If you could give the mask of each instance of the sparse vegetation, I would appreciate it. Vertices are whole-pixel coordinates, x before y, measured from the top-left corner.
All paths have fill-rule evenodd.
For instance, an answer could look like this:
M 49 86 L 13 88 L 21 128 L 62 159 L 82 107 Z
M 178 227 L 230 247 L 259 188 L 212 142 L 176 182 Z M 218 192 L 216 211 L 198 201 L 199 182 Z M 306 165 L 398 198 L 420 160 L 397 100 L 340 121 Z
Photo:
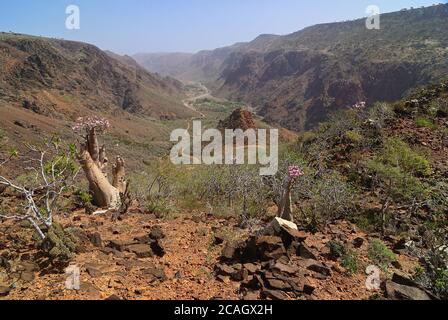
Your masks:
M 391 263 L 396 261 L 396 257 L 394 253 L 380 240 L 377 239 L 372 241 L 369 245 L 369 252 L 368 250 L 370 260 L 384 271 L 387 272 L 388 269 Z
M 437 128 L 437 125 L 433 123 L 433 122 L 428 119 L 424 118 L 417 118 L 415 121 L 416 125 L 419 127 L 426 128 L 434 130 Z
M 346 269 L 349 275 L 354 275 L 354 274 L 358 273 L 360 267 L 360 263 L 357 255 L 355 251 L 351 250 L 348 251 L 348 252 L 344 254 L 341 261 L 341 265 Z
M 17 212 L 0 212 L 0 219 L 12 220 L 17 222 L 28 221 L 33 227 L 38 237 L 42 240 L 46 240 L 48 230 L 53 226 L 54 218 L 58 208 L 58 202 L 63 193 L 72 185 L 77 175 L 79 170 L 74 161 L 75 153 L 74 145 L 64 146 L 60 138 L 54 137 L 40 146 L 27 146 L 29 153 L 15 159 L 21 163 L 27 163 L 28 174 L 24 175 L 19 178 L 9 178 L 5 176 L 0 176 L 0 185 L 9 188 L 18 194 Z M 15 158 L 10 156 L 8 160 Z

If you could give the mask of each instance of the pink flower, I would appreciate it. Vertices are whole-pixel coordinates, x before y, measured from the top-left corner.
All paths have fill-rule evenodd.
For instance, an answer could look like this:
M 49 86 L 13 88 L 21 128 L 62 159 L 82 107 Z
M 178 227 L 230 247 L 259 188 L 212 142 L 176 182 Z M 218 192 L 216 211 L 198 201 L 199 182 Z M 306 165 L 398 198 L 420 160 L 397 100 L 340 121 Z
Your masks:
M 357 104 L 353 105 L 353 108 L 357 110 L 361 110 L 366 108 L 366 102 L 362 101 L 363 102 L 355 103 Z
M 295 179 L 300 177 L 304 175 L 304 173 L 300 168 L 299 166 L 290 166 L 288 170 L 289 177 Z
M 95 129 L 100 132 L 103 132 L 110 128 L 110 123 L 107 119 L 94 116 L 95 117 L 81 117 L 77 119 L 76 123 L 72 128 L 73 131 L 78 133 L 82 133 L 84 131 L 89 132 L 93 129 Z

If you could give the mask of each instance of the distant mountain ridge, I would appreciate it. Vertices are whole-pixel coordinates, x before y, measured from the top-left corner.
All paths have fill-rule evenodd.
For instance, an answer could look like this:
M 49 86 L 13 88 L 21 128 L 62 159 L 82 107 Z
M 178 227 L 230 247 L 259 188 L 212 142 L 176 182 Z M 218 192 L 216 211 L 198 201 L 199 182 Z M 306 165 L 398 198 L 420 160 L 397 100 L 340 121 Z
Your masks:
M 325 119 L 334 110 L 348 107 L 360 101 L 372 104 L 377 101 L 392 101 L 400 99 L 413 88 L 443 79 L 448 72 L 448 3 L 424 8 L 406 10 L 381 15 L 381 30 L 368 30 L 365 26 L 365 19 L 312 26 L 286 36 L 262 35 L 252 41 L 210 51 L 203 51 L 193 55 L 177 55 L 173 63 L 170 55 L 140 55 L 133 57 L 144 67 L 185 80 L 199 81 L 204 83 L 218 96 L 245 102 L 255 108 L 267 121 L 298 130 L 310 129 Z
M 177 80 L 153 74 L 142 68 L 130 57 L 121 57 L 109 52 L 104 52 L 92 45 L 78 42 L 53 39 L 6 33 L 0 33 L 0 69 L 0 101 L 20 107 L 31 108 L 36 112 L 65 118 L 69 114 L 81 114 L 82 110 L 109 113 L 120 111 L 159 118 L 190 117 L 190 112 L 182 105 L 182 83 Z

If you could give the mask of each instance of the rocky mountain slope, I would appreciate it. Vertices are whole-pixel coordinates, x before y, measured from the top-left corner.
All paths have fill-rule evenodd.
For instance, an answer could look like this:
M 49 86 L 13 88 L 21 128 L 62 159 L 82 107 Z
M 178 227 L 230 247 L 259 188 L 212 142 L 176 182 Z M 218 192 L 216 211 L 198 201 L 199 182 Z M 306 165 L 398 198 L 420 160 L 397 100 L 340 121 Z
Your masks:
M 113 153 L 129 154 L 130 161 L 138 162 L 150 156 L 157 156 L 169 149 L 169 134 L 172 129 L 167 125 L 175 120 L 188 121 L 196 114 L 191 110 L 186 108 L 182 101 L 185 97 L 183 84 L 177 80 L 148 72 L 137 64 L 131 57 L 105 52 L 90 44 L 7 33 L 0 33 L 0 130 L 6 135 L 9 145 L 20 146 L 23 141 L 33 141 L 55 133 L 72 142 L 74 135 L 71 128 L 78 117 L 97 116 L 109 119 L 111 123 L 111 143 L 114 147 Z
M 202 81 L 218 95 L 248 103 L 269 121 L 298 130 L 309 129 L 325 119 L 332 111 L 350 106 L 360 101 L 366 101 L 369 105 L 379 101 L 394 101 L 400 99 L 411 89 L 443 78 L 448 69 L 448 37 L 445 31 L 448 27 L 448 4 L 381 15 L 381 30 L 368 30 L 365 26 L 365 19 L 345 22 L 316 25 L 286 36 L 262 35 L 253 41 L 211 51 L 203 51 L 191 56 L 185 55 L 180 59 L 170 60 L 170 56 L 162 55 L 136 56 L 137 61 L 150 70 L 156 70 L 184 80 Z
M 114 112 L 118 110 L 124 110 L 132 113 L 160 117 L 166 116 L 175 117 L 184 117 L 189 115 L 180 101 L 182 85 L 180 82 L 149 73 L 138 66 L 131 58 L 115 59 L 92 45 L 76 42 L 2 33 L 0 37 L 0 46 L 2 53 L 0 64 L 2 71 L 1 75 L 0 100 L 7 103 L 33 110 L 38 113 L 62 117 L 80 110 L 73 105 L 82 108 L 104 112 Z M 71 110 L 66 110 L 65 106 L 70 102 Z

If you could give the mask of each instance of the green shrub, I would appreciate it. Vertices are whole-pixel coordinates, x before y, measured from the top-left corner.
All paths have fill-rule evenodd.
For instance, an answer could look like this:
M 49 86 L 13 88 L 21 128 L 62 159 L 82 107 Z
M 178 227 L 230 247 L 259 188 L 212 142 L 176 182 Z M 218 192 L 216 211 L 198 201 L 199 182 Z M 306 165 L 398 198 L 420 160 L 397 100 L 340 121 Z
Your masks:
M 76 200 L 79 205 L 82 206 L 86 206 L 92 203 L 93 198 L 91 194 L 87 191 L 80 189 L 79 189 L 75 191 L 74 195 L 76 196 Z
M 342 243 L 335 241 L 330 241 L 328 245 L 330 250 L 330 256 L 334 259 L 338 259 L 342 257 L 346 254 L 346 249 Z
M 373 240 L 369 246 L 368 254 L 370 260 L 384 271 L 388 271 L 387 270 L 390 264 L 396 261 L 396 257 L 394 253 L 380 240 Z
M 384 197 L 396 201 L 409 201 L 415 198 L 419 198 L 424 197 L 426 191 L 425 187 L 420 180 L 396 167 L 390 166 L 376 160 L 372 160 L 367 163 L 368 170 L 374 174 L 376 182 L 385 192 Z
M 169 203 L 164 199 L 151 199 L 148 203 L 146 207 L 147 210 L 151 213 L 155 215 L 159 218 L 163 218 L 164 217 L 171 212 L 171 209 Z
M 358 143 L 362 142 L 364 138 L 362 134 L 357 131 L 351 130 L 346 132 L 345 136 L 350 142 L 354 143 Z
M 441 98 L 437 100 L 437 111 L 436 116 L 439 117 L 448 117 L 448 98 Z
M 437 129 L 437 125 L 435 123 L 428 119 L 424 118 L 418 118 L 415 120 L 415 124 L 419 127 L 423 128 L 427 128 L 433 130 Z
M 300 179 L 297 187 L 296 196 L 298 197 L 297 202 L 302 204 L 302 211 L 306 216 L 307 221 L 313 229 L 321 225 L 325 225 L 330 222 L 341 218 L 350 216 L 354 209 L 353 203 L 355 202 L 356 192 L 353 186 L 346 182 L 343 176 L 336 172 L 329 172 L 320 176 L 310 175 L 306 175 Z
M 437 293 L 438 294 L 445 299 L 448 298 L 448 269 L 439 269 L 436 271 L 435 284 L 435 289 Z
M 389 104 L 383 103 L 377 103 L 370 109 L 368 117 L 370 122 L 376 125 L 377 127 L 382 128 L 384 127 L 386 123 L 387 123 L 394 118 L 394 113 L 392 109 Z
M 412 109 L 402 102 L 396 102 L 398 103 L 394 103 L 392 106 L 393 111 L 398 115 L 403 116 L 409 115 L 412 113 Z
M 423 156 L 412 150 L 406 143 L 399 139 L 395 138 L 391 138 L 386 141 L 383 150 L 379 155 L 378 159 L 383 163 L 390 166 L 398 168 L 403 171 L 407 173 L 411 174 L 415 176 L 426 176 L 431 174 L 431 168 L 428 160 Z
M 349 250 L 346 254 L 343 255 L 341 264 L 347 271 L 349 275 L 353 275 L 359 272 L 359 265 L 360 264 L 358 256 L 353 250 Z

